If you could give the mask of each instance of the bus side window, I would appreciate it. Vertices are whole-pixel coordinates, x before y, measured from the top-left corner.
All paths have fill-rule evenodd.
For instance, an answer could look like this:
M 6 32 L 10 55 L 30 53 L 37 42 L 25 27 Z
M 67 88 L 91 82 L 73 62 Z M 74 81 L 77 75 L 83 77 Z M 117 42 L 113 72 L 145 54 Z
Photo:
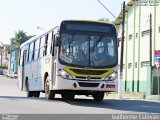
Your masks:
M 52 33 L 51 31 L 48 35 L 48 43 L 47 50 L 47 54 L 48 56 L 51 52 L 50 53 L 51 49 L 52 37 Z
M 48 33 L 45 37 L 45 41 L 44 50 L 43 56 L 46 56 L 47 54 L 48 42 L 48 38 L 49 34 Z
M 38 58 L 36 59 L 40 58 L 40 51 L 41 45 L 40 47 L 41 43 L 41 38 L 39 38 L 39 43 L 38 54 Z
M 44 35 L 41 39 L 40 48 L 39 54 L 39 58 L 42 58 L 43 57 L 43 53 L 45 40 L 45 36 Z
M 18 65 L 22 65 L 20 64 L 21 62 L 21 58 L 22 60 L 21 55 L 21 49 L 19 49 L 19 56 L 18 61 Z
M 29 62 L 29 55 L 30 45 L 31 44 L 27 45 L 27 58 L 26 56 L 27 60 L 26 58 L 26 63 Z
M 34 60 L 37 60 L 38 58 L 39 47 L 40 43 L 39 45 L 40 41 L 40 39 L 39 39 L 35 41 L 35 45 L 34 54 Z
M 35 50 L 35 40 L 33 43 L 33 49 L 32 60 L 34 60 Z
M 27 51 L 28 50 L 23 50 L 22 53 L 21 59 L 21 63 L 20 63 L 23 67 L 26 63 L 27 53 L 26 55 Z
M 30 42 L 29 53 L 29 61 L 30 63 L 33 59 L 33 54 L 34 42 L 32 42 L 31 44 Z
M 51 38 L 51 42 L 50 55 L 51 53 L 53 57 L 54 55 L 54 32 L 52 30 Z
M 19 50 L 21 51 L 20 55 L 20 66 L 22 66 L 23 62 L 24 50 L 23 48 Z M 25 60 L 25 62 L 26 62 L 26 61 Z
M 56 49 L 55 44 L 55 40 L 58 35 L 59 34 L 55 34 L 53 39 L 53 43 L 52 46 L 53 44 L 53 49 L 52 54 L 53 56 L 56 55 Z

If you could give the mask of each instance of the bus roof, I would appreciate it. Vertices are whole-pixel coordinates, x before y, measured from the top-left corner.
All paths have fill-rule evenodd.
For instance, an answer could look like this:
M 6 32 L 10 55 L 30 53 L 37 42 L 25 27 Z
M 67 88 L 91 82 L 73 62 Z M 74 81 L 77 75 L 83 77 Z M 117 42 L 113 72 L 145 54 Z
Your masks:
M 112 23 L 108 23 L 103 21 L 91 20 L 81 20 L 75 19 L 71 19 L 69 20 L 63 20 L 62 22 L 68 21 L 69 22 L 86 22 L 99 23 L 110 24 L 114 25 Z
M 29 39 L 25 42 L 20 45 L 20 48 L 24 47 L 24 46 L 33 41 L 37 39 L 38 38 L 39 38 L 44 35 L 56 28 L 59 26 L 57 26 L 47 31 L 34 36 L 33 37 Z
M 39 37 L 36 35 L 34 36 L 25 42 L 20 45 L 20 48 L 24 47 L 24 46 L 37 38 Z

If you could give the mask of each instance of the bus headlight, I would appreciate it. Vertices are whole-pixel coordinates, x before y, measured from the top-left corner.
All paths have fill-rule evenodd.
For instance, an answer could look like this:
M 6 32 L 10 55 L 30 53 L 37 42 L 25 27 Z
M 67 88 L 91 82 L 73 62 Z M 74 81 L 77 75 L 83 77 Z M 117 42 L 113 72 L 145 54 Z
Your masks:
M 72 76 L 64 70 L 60 69 L 59 68 L 59 72 L 60 76 L 61 76 L 65 79 L 72 79 Z
M 113 73 L 106 77 L 105 80 L 110 80 L 108 81 L 113 80 L 117 78 L 117 73 L 113 72 Z

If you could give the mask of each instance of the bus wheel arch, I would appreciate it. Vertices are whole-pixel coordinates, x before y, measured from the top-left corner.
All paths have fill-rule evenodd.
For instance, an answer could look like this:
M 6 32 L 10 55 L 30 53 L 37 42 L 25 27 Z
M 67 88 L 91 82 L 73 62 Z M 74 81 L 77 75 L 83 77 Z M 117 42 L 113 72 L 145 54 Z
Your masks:
M 25 84 L 25 88 L 27 92 L 28 90 L 28 77 L 25 77 L 25 83 L 24 81 Z
M 44 77 L 44 90 L 45 88 L 45 83 L 47 79 L 48 75 L 49 76 L 48 72 L 45 72 Z

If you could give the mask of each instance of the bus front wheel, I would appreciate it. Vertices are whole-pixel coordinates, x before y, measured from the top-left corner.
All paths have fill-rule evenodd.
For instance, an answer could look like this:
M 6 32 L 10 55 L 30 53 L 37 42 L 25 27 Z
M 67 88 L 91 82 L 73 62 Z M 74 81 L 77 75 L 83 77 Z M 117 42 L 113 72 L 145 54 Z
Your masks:
M 92 95 L 95 101 L 102 101 L 104 97 L 104 92 L 100 91 L 101 92 L 97 92 Z
M 61 93 L 62 99 L 66 101 L 70 101 L 74 100 L 75 94 L 73 92 L 69 91 L 63 91 L 63 93 Z
M 53 100 L 55 96 L 55 92 L 52 90 L 50 90 L 49 77 L 47 77 L 45 83 L 44 90 L 45 88 L 45 95 L 46 99 L 51 100 Z

